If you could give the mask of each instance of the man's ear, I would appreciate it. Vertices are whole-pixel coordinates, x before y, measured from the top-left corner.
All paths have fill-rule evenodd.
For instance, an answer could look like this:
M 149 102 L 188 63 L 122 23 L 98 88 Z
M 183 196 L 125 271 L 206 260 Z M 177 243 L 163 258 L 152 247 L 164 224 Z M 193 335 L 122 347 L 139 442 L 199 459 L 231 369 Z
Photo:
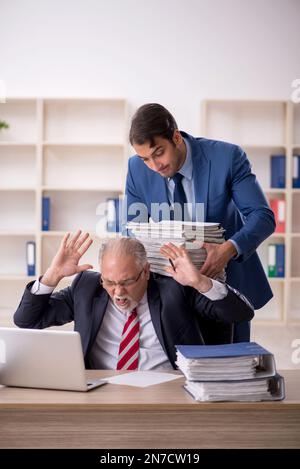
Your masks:
M 173 141 L 176 146 L 180 145 L 182 142 L 182 136 L 179 130 L 177 129 L 175 129 L 173 136 Z

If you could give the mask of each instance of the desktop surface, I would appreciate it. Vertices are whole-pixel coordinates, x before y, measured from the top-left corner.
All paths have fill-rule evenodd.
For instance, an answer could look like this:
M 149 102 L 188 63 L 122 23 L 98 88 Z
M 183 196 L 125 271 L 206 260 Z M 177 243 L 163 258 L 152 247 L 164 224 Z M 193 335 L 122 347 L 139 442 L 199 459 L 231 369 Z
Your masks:
M 256 448 L 300 448 L 300 371 L 279 371 L 285 377 L 286 397 L 285 401 L 241 403 L 237 402 L 207 403 L 198 403 L 183 389 L 184 377 L 168 382 L 144 388 L 109 384 L 86 393 L 5 387 L 0 387 L 0 447 L 5 448 L 77 448 L 239 448 L 243 447 Z M 88 379 L 103 378 L 123 372 L 93 370 L 86 372 Z

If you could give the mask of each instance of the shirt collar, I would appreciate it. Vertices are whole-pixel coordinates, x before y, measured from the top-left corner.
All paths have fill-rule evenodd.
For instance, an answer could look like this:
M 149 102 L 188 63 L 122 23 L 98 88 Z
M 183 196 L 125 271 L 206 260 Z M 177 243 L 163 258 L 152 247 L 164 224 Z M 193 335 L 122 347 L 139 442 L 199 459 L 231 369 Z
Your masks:
M 144 304 L 146 304 L 148 300 L 147 299 L 147 288 L 143 296 L 138 305 L 138 306 Z
M 187 179 L 191 181 L 193 176 L 193 164 L 192 160 L 191 151 L 190 145 L 187 139 L 183 138 L 184 141 L 186 146 L 186 157 L 185 161 L 183 165 L 178 172 L 184 176 Z M 168 178 L 169 182 L 171 178 Z

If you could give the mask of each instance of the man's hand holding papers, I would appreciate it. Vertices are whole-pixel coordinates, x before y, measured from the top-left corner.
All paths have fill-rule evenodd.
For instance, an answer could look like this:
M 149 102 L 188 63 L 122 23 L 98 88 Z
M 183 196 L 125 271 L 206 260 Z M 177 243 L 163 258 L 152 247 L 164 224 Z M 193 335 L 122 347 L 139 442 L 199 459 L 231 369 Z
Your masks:
M 165 267 L 165 269 L 176 281 L 182 285 L 186 286 L 190 286 L 194 288 L 200 292 L 200 293 L 204 293 L 210 290 L 212 286 L 212 281 L 207 277 L 201 274 L 192 262 L 190 257 L 186 249 L 182 246 L 177 246 L 170 242 L 163 245 L 160 249 L 161 254 L 167 259 L 171 259 L 174 265 L 175 270 L 171 267 Z

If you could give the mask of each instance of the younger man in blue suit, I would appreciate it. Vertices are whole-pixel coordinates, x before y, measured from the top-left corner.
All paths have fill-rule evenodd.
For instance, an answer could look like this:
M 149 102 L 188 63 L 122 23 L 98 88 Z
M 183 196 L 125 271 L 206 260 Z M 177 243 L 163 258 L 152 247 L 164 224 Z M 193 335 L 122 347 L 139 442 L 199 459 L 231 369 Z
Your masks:
M 172 206 L 175 202 L 186 208 L 183 212 L 185 220 L 196 220 L 197 204 L 204 204 L 203 222 L 219 222 L 226 230 L 226 242 L 221 245 L 206 244 L 207 259 L 200 273 L 213 278 L 227 265 L 227 282 L 241 292 L 251 301 L 255 309 L 259 309 L 271 299 L 272 292 L 262 266 L 256 252 L 257 247 L 274 231 L 275 223 L 274 216 L 255 176 L 251 171 L 251 166 L 244 151 L 239 147 L 229 143 L 201 138 L 196 138 L 184 132 L 179 131 L 175 120 L 168 110 L 158 104 L 150 103 L 139 108 L 133 118 L 130 131 L 130 141 L 137 154 L 130 158 L 126 184 L 126 194 L 127 220 L 135 219 L 134 208 L 139 204 L 145 205 L 144 220 L 139 217 L 139 221 L 147 221 L 150 216 L 156 221 L 162 219 L 162 213 L 153 210 L 159 204 L 166 203 Z M 250 337 L 249 323 L 237 325 L 235 341 L 247 341 Z

